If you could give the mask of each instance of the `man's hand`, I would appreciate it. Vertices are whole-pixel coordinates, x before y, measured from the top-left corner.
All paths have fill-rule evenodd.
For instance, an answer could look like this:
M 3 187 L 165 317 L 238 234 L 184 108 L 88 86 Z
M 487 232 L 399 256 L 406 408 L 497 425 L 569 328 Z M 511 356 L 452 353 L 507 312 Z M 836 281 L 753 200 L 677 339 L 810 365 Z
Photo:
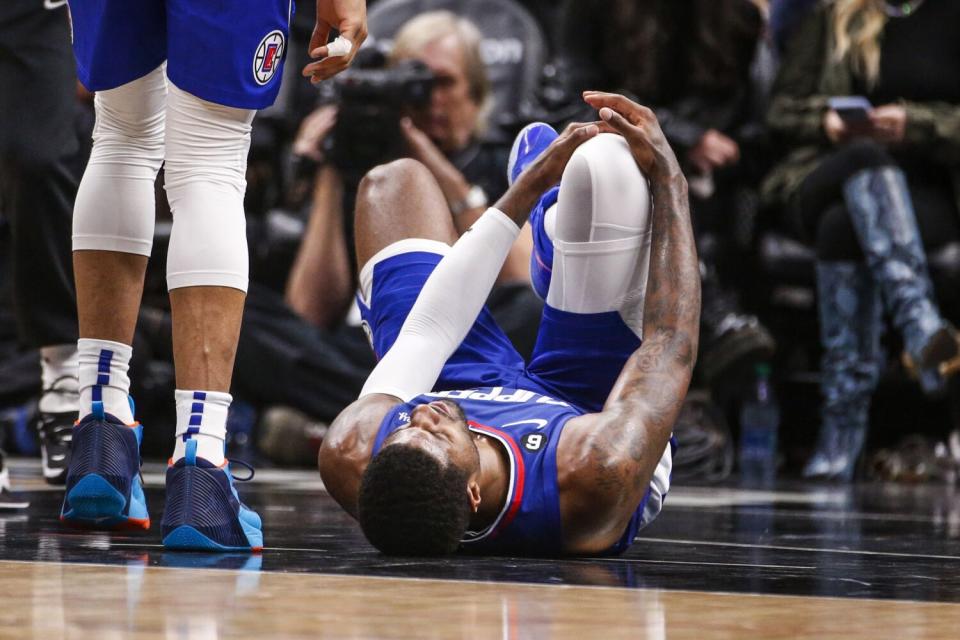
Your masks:
M 436 179 L 446 200 L 450 204 L 463 200 L 471 186 L 462 173 L 446 156 L 425 132 L 415 126 L 410 118 L 405 117 L 400 120 L 400 129 L 406 143 L 410 156 L 425 165 Z
M 334 105 L 325 105 L 315 110 L 304 119 L 300 126 L 292 146 L 292 151 L 294 155 L 305 157 L 317 162 L 323 162 L 322 143 L 332 130 L 336 122 L 338 108 Z
M 707 174 L 717 169 L 740 162 L 740 149 L 735 141 L 721 132 L 710 128 L 701 138 L 695 146 L 688 151 L 687 160 L 703 174 Z
M 682 173 L 676 157 L 661 129 L 658 121 L 652 110 L 636 103 L 621 95 L 592 91 L 588 91 L 583 94 L 585 102 L 598 110 L 602 121 L 601 130 L 622 135 L 627 141 L 634 157 L 642 171 L 651 179 L 674 177 Z
M 314 84 L 338 74 L 349 66 L 367 35 L 366 8 L 366 0 L 316 0 L 317 13 L 316 24 L 309 45 L 310 57 L 318 61 L 305 66 L 301 74 L 311 79 Z M 328 57 L 328 40 L 332 29 L 336 29 L 340 35 L 352 43 L 351 51 L 345 56 Z
M 524 170 L 516 181 L 494 206 L 507 215 L 522 227 L 534 205 L 543 193 L 558 183 L 566 166 L 574 152 L 579 146 L 599 133 L 599 123 L 574 123 L 567 126 L 563 132 L 541 155 Z

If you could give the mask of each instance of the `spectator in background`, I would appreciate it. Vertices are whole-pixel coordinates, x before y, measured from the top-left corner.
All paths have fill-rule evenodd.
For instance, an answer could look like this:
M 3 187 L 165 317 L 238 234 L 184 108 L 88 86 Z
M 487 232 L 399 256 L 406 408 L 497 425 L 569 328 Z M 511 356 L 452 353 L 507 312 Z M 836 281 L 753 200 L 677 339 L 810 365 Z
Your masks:
M 431 98 L 426 108 L 411 111 L 400 121 L 409 156 L 422 162 L 436 178 L 449 205 L 458 232 L 466 230 L 486 208 L 506 190 L 506 171 L 509 149 L 482 141 L 490 104 L 490 86 L 480 52 L 481 34 L 472 23 L 445 10 L 421 14 L 404 25 L 395 37 L 390 63 L 413 59 L 422 61 L 435 76 Z M 336 123 L 336 106 L 328 105 L 319 108 L 304 120 L 293 146 L 293 153 L 318 163 L 307 230 L 288 282 L 287 301 L 294 310 L 316 326 L 331 328 L 342 322 L 356 290 L 356 277 L 352 265 L 352 235 L 346 223 L 354 207 L 340 171 L 323 157 L 322 144 Z M 507 314 L 505 330 L 519 345 L 521 352 L 531 349 L 539 314 L 539 305 L 530 301 L 528 265 L 532 240 L 528 228 L 515 246 L 501 274 L 500 283 L 506 286 L 494 294 L 494 308 L 498 298 L 512 309 L 522 308 L 521 314 Z
M 0 7 L 0 110 L 0 210 L 12 232 L 9 254 L 13 309 L 20 345 L 40 350 L 40 380 L 42 384 L 37 423 L 42 454 L 43 476 L 51 484 L 64 485 L 73 428 L 79 406 L 76 302 L 70 248 L 74 198 L 86 158 L 75 125 L 77 119 L 75 62 L 70 46 L 70 23 L 66 3 L 43 3 L 38 0 L 5 0 Z M 5 502 L 6 475 L 0 450 L 0 508 Z
M 781 141 L 793 149 L 763 184 L 766 198 L 784 206 L 788 225 L 816 250 L 822 361 L 822 422 L 816 451 L 804 470 L 806 476 L 850 479 L 866 437 L 870 400 L 881 372 L 882 356 L 879 342 L 884 311 L 902 336 L 907 355 L 927 392 L 936 393 L 945 384 L 938 367 L 958 358 L 957 333 L 939 312 L 927 270 L 926 252 L 960 239 L 960 45 L 955 35 L 960 13 L 960 2 L 913 0 L 895 4 L 877 0 L 841 0 L 819 6 L 804 22 L 787 51 L 775 87 L 768 122 Z M 841 117 L 830 105 L 831 96 L 864 95 L 874 106 L 855 119 Z
M 654 109 L 666 135 L 682 163 L 690 183 L 694 222 L 703 268 L 703 351 L 699 360 L 701 373 L 708 381 L 719 378 L 737 364 L 770 356 L 774 341 L 754 317 L 740 313 L 737 298 L 721 281 L 730 281 L 743 262 L 731 240 L 742 186 L 758 182 L 764 161 L 758 144 L 762 114 L 753 109 L 750 69 L 764 27 L 763 4 L 745 0 L 568 0 L 561 19 L 563 44 L 559 47 L 558 72 L 569 78 L 571 96 L 587 88 L 625 92 Z
M 778 55 L 782 55 L 790 41 L 805 17 L 816 5 L 818 0 L 771 0 L 770 5 L 769 26 L 770 36 Z

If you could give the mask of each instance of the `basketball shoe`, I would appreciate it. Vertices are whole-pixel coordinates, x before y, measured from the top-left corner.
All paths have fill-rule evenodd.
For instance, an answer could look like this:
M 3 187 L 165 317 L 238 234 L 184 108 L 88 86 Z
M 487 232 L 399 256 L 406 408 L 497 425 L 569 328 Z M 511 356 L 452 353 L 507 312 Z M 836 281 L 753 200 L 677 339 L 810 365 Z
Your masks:
M 550 207 L 556 204 L 560 188 L 555 186 L 543 194 L 532 210 L 528 220 L 533 231 L 533 248 L 531 252 L 530 265 L 531 283 L 536 294 L 542 300 L 546 300 L 552 271 L 553 245 L 545 230 L 545 216 Z M 534 122 L 523 128 L 515 138 L 509 157 L 507 171 L 508 182 L 512 185 L 526 168 L 560 136 L 550 125 L 540 122 Z
M 163 544 L 166 549 L 217 551 L 260 551 L 263 546 L 262 524 L 259 515 L 241 502 L 235 488 L 228 461 L 219 466 L 197 456 L 197 442 L 191 439 L 186 442 L 185 457 L 168 466 L 166 477 L 167 501 L 161 525 Z M 252 468 L 251 475 L 242 481 L 253 479 Z
M 508 182 L 512 186 L 519 176 L 559 135 L 550 125 L 540 122 L 534 122 L 524 127 L 516 137 L 509 156 L 507 171 Z
M 69 465 L 70 446 L 77 414 L 77 405 L 79 401 L 79 395 L 76 389 L 77 380 L 75 376 L 62 376 L 53 382 L 51 386 L 43 390 L 36 424 L 41 448 L 42 470 L 46 482 L 53 485 L 64 485 Z M 52 397 L 58 409 L 73 406 L 71 411 L 49 411 L 47 400 Z
M 117 529 L 121 528 L 148 529 L 150 523 L 140 473 L 141 461 L 139 453 L 143 427 L 138 423 L 127 425 L 114 416 L 104 412 L 102 401 L 93 402 L 93 411 L 74 426 L 70 462 L 66 475 L 66 492 L 60 519 L 69 525 L 93 528 Z

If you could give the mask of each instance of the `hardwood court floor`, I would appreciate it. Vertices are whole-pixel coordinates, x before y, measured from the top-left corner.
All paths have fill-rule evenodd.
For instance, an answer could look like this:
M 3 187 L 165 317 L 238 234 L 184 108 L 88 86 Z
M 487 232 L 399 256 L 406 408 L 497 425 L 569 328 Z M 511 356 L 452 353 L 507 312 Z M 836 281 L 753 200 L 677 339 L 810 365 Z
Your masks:
M 162 512 L 161 467 L 149 467 L 146 477 L 154 528 L 142 536 L 65 531 L 56 520 L 61 493 L 43 486 L 32 461 L 16 461 L 13 481 L 33 502 L 27 513 L 0 512 L 0 638 L 230 638 L 577 638 L 681 638 L 960 638 L 960 492 L 940 486 L 915 487 L 868 485 L 851 490 L 799 485 L 768 493 L 733 489 L 681 488 L 671 492 L 664 513 L 623 557 L 602 559 L 535 559 L 458 557 L 437 560 L 385 558 L 368 547 L 351 521 L 337 510 L 313 473 L 260 472 L 256 482 L 241 487 L 243 497 L 264 516 L 267 547 L 262 555 L 169 553 L 160 548 L 158 526 Z

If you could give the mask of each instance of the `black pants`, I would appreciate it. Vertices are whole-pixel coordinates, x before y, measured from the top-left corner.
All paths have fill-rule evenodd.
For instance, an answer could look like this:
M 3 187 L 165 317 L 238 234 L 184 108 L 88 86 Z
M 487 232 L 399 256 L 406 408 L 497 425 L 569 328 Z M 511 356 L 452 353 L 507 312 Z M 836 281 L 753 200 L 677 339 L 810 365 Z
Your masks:
M 960 240 L 960 216 L 949 177 L 942 168 L 901 163 L 873 141 L 857 141 L 841 148 L 823 159 L 819 166 L 801 183 L 787 210 L 788 223 L 801 239 L 815 247 L 818 259 L 825 261 L 863 261 L 863 255 L 844 200 L 843 188 L 847 180 L 862 170 L 891 166 L 902 166 L 906 176 L 924 248 L 929 251 Z
M 2 0 L 0 11 L 0 209 L 8 221 L 12 235 L 11 268 L 13 300 L 19 338 L 25 346 L 35 347 L 76 342 L 77 336 L 76 307 L 71 260 L 71 225 L 73 205 L 81 169 L 78 157 L 80 151 L 76 131 L 76 75 L 66 6 L 45 10 L 43 0 Z

